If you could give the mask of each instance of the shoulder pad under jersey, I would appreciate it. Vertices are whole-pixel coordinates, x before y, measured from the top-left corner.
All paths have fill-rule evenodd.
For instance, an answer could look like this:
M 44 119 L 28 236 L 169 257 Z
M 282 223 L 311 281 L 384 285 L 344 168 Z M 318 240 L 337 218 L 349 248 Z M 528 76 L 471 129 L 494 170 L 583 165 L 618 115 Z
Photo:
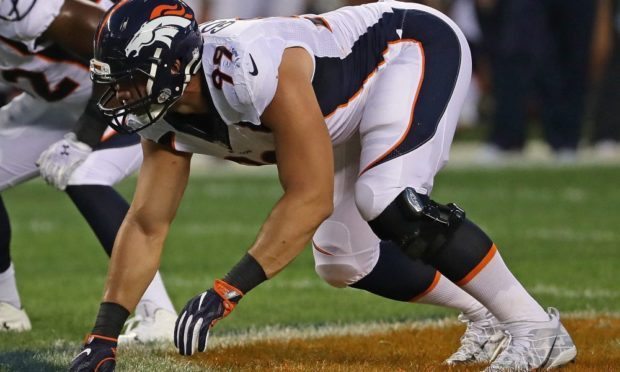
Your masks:
M 280 38 L 268 34 L 265 29 L 260 26 L 260 21 L 247 21 L 221 20 L 202 25 L 204 41 L 203 60 L 203 66 L 208 85 L 215 105 L 219 113 L 227 124 L 242 122 L 249 122 L 260 125 L 260 117 L 274 97 L 278 82 L 278 70 L 286 42 Z

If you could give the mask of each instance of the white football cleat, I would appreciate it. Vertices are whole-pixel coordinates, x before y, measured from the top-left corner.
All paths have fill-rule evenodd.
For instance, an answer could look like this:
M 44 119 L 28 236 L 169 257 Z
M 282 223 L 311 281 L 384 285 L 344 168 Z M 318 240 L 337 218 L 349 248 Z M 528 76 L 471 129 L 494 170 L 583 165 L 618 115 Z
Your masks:
M 508 330 L 504 332 L 508 335 L 506 346 L 503 350 L 493 361 L 486 371 L 530 371 L 534 369 L 550 369 L 559 367 L 575 360 L 577 353 L 576 348 L 569 334 L 560 322 L 558 309 L 548 308 L 549 321 L 541 322 L 523 322 L 506 324 Z
M 31 324 L 29 318 L 24 309 L 19 309 L 8 303 L 4 302 L 0 302 L 0 331 L 22 332 L 31 330 Z
M 175 324 L 177 317 L 176 313 L 163 309 L 157 309 L 152 316 L 147 316 L 137 315 L 129 319 L 125 324 L 125 332 L 118 337 L 118 344 L 147 343 L 162 343 L 173 342 L 173 336 Z
M 445 360 L 443 363 L 450 366 L 455 365 L 473 363 L 489 363 L 496 354 L 499 347 L 501 346 L 505 336 L 499 323 L 493 315 L 488 312 L 485 320 L 473 321 L 468 318 L 462 313 L 458 316 L 458 320 L 467 324 L 466 331 L 460 339 L 461 344 L 457 351 Z

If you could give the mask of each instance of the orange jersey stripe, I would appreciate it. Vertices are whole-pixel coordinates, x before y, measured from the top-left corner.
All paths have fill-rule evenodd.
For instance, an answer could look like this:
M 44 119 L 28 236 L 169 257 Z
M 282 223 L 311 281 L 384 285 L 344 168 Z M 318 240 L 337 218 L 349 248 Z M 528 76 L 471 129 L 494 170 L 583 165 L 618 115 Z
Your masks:
M 110 128 L 106 128 L 101 138 L 100 137 L 100 142 L 104 142 L 108 140 L 119 133 L 114 130 L 115 129 Z
M 330 253 L 323 249 L 321 249 L 313 240 L 312 244 L 314 249 L 321 253 L 325 254 L 326 255 L 332 256 L 334 255 Z
M 491 248 L 487 253 L 483 259 L 462 279 L 456 283 L 459 286 L 463 286 L 467 284 L 490 262 L 495 255 L 497 251 L 496 245 L 494 243 Z
M 432 283 L 430 285 L 425 291 L 419 294 L 410 300 L 408 301 L 411 302 L 415 302 L 429 293 L 436 287 L 439 282 L 441 277 L 441 273 L 437 270 L 436 273 Z

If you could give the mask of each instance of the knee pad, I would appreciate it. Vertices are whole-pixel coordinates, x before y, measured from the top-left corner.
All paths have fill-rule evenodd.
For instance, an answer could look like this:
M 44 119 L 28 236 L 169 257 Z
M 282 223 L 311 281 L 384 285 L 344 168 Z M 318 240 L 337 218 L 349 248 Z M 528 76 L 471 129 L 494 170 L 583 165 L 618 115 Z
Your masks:
M 411 257 L 416 259 L 435 252 L 449 240 L 452 234 L 465 219 L 465 212 L 453 203 L 442 205 L 431 200 L 428 196 L 419 194 L 412 188 L 408 187 L 395 198 L 378 217 L 368 223 L 377 236 L 383 240 L 393 241 Z
M 378 247 L 354 253 L 338 255 L 333 255 L 325 251 L 319 250 L 313 246 L 313 251 L 315 263 L 315 271 L 323 280 L 332 286 L 338 288 L 343 288 L 355 283 L 372 271 L 379 258 L 379 251 Z
M 337 288 L 344 288 L 351 284 L 355 283 L 360 275 L 357 269 L 352 265 L 345 263 L 317 263 L 315 266 L 315 271 L 322 279 L 330 285 Z
M 335 220 L 331 219 L 324 221 L 315 233 L 312 241 L 315 270 L 320 277 L 332 286 L 340 288 L 354 283 L 369 273 L 375 265 L 379 256 L 379 241 L 361 218 L 357 215 L 357 220 L 349 221 L 349 224 L 345 224 L 346 219 Z

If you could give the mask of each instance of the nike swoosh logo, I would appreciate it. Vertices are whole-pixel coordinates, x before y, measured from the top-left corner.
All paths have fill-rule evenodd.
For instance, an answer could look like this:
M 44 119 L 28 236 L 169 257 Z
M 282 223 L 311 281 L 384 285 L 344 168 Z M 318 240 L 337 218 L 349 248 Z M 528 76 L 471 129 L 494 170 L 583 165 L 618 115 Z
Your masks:
M 82 354 L 86 353 L 87 356 L 89 356 L 91 352 L 91 349 L 89 348 L 87 348 L 82 351 L 82 352 L 77 355 L 75 359 L 76 359 Z
M 258 74 L 258 69 L 256 64 L 254 60 L 252 55 L 250 53 L 250 58 L 252 63 L 253 69 L 254 70 L 250 72 L 250 75 L 255 76 L 259 75 Z

